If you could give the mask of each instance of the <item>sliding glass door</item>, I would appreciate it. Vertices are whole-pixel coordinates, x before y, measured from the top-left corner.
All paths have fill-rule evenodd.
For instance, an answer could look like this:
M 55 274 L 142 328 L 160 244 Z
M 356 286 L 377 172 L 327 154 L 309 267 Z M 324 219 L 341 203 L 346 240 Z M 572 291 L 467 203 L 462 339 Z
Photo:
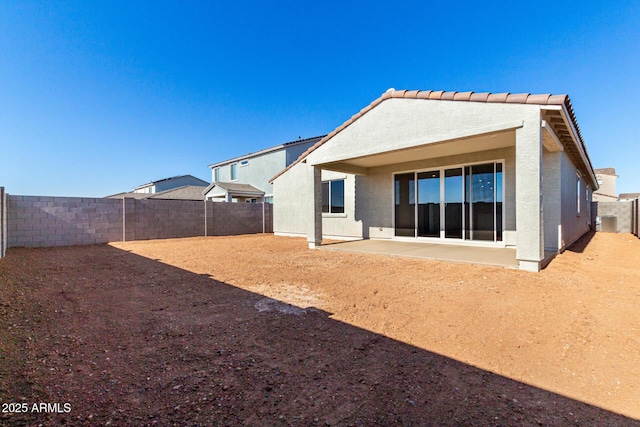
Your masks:
M 463 217 L 462 213 L 463 197 L 463 189 L 462 168 L 445 169 L 444 188 L 445 216 L 445 237 L 461 239 L 463 236 Z
M 415 237 L 415 174 L 413 173 L 395 175 L 395 236 Z
M 465 215 L 466 229 L 465 238 L 469 240 L 490 241 L 502 241 L 502 163 L 496 163 L 465 166 L 465 184 L 466 188 L 465 207 Z
M 417 235 L 424 237 L 440 237 L 440 171 L 433 171 L 429 172 L 417 173 L 418 183 L 418 226 Z
M 502 162 L 495 162 L 420 172 L 405 173 L 394 175 L 395 217 L 395 235 L 402 237 L 423 237 L 485 241 L 502 241 L 503 227 L 502 199 L 503 185 L 502 173 L 503 167 Z

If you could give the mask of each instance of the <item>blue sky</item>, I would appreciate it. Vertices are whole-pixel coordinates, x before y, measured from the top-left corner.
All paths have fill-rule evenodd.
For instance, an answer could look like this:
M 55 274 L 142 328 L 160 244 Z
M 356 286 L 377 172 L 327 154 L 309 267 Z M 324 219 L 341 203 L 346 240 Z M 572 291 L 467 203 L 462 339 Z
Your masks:
M 151 180 L 187 173 L 211 181 L 208 164 L 289 141 L 328 133 L 389 88 L 488 92 L 569 93 L 594 167 L 615 167 L 619 175 L 618 192 L 640 192 L 640 149 L 636 125 L 640 117 L 640 1 L 437 2 L 302 2 L 298 1 L 170 2 L 14 1 L 0 1 L 0 184 L 11 194 L 102 196 L 128 190 Z

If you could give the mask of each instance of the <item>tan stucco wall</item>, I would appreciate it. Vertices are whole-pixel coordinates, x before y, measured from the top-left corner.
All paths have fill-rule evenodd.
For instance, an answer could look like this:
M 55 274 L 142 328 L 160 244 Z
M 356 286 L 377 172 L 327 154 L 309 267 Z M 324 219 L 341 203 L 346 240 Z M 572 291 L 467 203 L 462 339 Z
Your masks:
M 310 189 L 312 185 L 309 172 L 310 168 L 307 163 L 299 163 L 273 182 L 274 208 L 274 233 L 278 234 L 307 235 L 308 223 L 312 217 L 309 203 L 304 199 L 310 197 Z
M 617 198 L 616 186 L 617 176 L 611 175 L 600 174 L 596 174 L 596 179 L 602 182 L 599 185 L 599 189 L 594 193 L 593 200 L 596 201 L 602 201 L 606 202 L 615 201 Z
M 383 102 L 353 123 L 307 157 L 308 163 L 313 165 L 375 154 L 382 152 L 414 147 L 420 145 L 451 140 L 481 133 L 521 127 L 526 116 L 537 118 L 539 123 L 539 106 L 522 104 L 485 103 L 400 99 L 390 99 Z
M 562 193 L 561 188 L 562 160 L 563 152 L 553 152 L 543 149 L 543 206 L 542 210 L 544 233 L 544 246 L 545 250 L 556 252 L 560 248 L 559 237 L 561 231 L 560 227 L 562 219 Z
M 515 147 L 501 149 L 391 165 L 370 169 L 368 176 L 358 176 L 338 172 L 322 171 L 322 180 L 338 179 L 345 178 L 345 214 L 323 214 L 323 232 L 324 236 L 359 238 L 394 238 L 393 217 L 393 190 L 393 173 L 422 170 L 473 163 L 505 160 L 503 184 L 505 188 L 505 244 L 514 245 L 516 241 L 515 234 Z M 287 187 L 296 188 L 302 181 L 305 174 L 302 170 L 310 168 L 309 164 L 299 163 L 274 182 L 274 194 L 278 197 L 274 207 L 274 232 L 282 234 L 305 235 L 307 228 L 305 216 L 299 213 L 304 209 L 302 205 L 296 202 L 293 192 L 287 191 Z
M 589 230 L 590 218 L 590 201 L 585 200 L 585 189 L 586 181 L 584 177 L 580 177 L 580 213 L 577 212 L 577 193 L 576 189 L 577 181 L 577 169 L 564 151 L 561 158 L 562 176 L 562 235 L 561 237 L 562 245 L 561 249 L 571 244 Z

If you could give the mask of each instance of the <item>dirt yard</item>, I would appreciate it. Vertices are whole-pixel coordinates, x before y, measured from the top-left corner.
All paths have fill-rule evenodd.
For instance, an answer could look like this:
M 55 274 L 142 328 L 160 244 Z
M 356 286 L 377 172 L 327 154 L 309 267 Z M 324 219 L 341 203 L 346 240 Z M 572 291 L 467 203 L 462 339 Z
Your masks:
M 539 274 L 501 268 L 322 250 L 307 250 L 305 240 L 268 235 L 197 238 L 49 249 L 11 249 L 0 264 L 0 422 L 7 425 L 305 425 L 352 425 L 607 426 L 640 425 L 640 241 L 629 235 L 599 234 L 585 237 Z M 33 403 L 59 403 L 37 413 Z

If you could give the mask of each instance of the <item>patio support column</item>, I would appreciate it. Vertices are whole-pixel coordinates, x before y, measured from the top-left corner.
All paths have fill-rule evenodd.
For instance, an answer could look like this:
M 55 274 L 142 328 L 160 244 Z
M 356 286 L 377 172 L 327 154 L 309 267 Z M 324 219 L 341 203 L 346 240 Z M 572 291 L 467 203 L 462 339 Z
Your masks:
M 522 127 L 516 130 L 516 221 L 517 239 L 516 258 L 519 262 L 519 269 L 536 272 L 540 270 L 542 261 L 544 257 L 544 234 L 542 204 L 542 133 L 540 113 L 538 108 L 528 113 Z
M 322 237 L 322 193 L 321 172 L 321 168 L 314 166 L 309 166 L 310 182 L 312 188 L 310 193 L 308 211 L 310 215 L 308 219 L 308 240 L 309 248 L 313 249 L 321 245 Z

